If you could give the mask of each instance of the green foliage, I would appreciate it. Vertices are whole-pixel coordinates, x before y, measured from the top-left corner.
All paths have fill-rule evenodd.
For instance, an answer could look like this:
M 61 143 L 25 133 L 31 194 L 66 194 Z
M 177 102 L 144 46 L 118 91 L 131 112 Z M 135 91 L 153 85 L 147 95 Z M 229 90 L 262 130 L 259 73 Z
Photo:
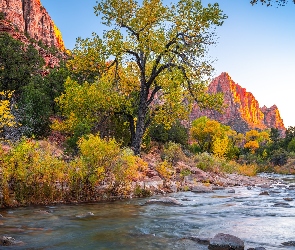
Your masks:
M 5 18 L 5 13 L 1 12 L 0 13 L 0 20 L 4 20 Z
M 186 158 L 186 157 L 181 147 L 181 145 L 173 142 L 169 142 L 165 144 L 163 152 L 161 156 L 163 160 L 164 160 L 173 165 L 174 165 L 179 161 L 185 160 Z
M 288 159 L 288 152 L 281 148 L 280 149 L 273 151 L 271 156 L 270 159 L 271 163 L 273 163 L 275 165 L 282 166 L 286 164 Z
M 50 99 L 46 92 L 45 93 L 43 78 L 40 76 L 34 78 L 28 85 L 23 88 L 23 92 L 21 96 L 20 104 L 19 104 L 21 111 L 20 110 L 21 118 L 21 123 L 25 128 L 25 136 L 31 136 L 33 135 L 38 137 L 47 134 L 49 130 L 49 117 L 52 113 L 50 105 L 51 104 Z
M 64 160 L 60 150 L 46 141 L 41 141 L 37 142 L 29 139 L 23 139 L 8 152 L 4 152 L 0 145 L 0 166 L 1 172 L 0 187 L 2 196 L 0 198 L 0 206 L 26 205 L 33 204 L 47 204 L 55 202 L 72 200 L 79 201 L 88 201 L 100 198 L 99 195 L 121 195 L 129 194 L 133 189 L 132 182 L 140 177 L 147 167 L 147 163 L 138 157 L 134 156 L 133 151 L 127 148 L 121 150 L 119 145 L 114 139 L 104 140 L 97 135 L 89 135 L 88 138 L 82 138 L 79 142 L 79 146 L 80 152 L 79 156 L 71 160 Z M 107 183 L 105 193 L 103 194 L 97 192 L 97 187 L 103 183 Z
M 289 143 L 287 148 L 289 152 L 295 152 L 295 138 L 293 138 Z
M 150 134 L 152 140 L 157 142 L 166 143 L 170 141 L 173 142 L 180 144 L 184 146 L 187 146 L 188 140 L 188 132 L 186 128 L 177 120 L 175 123 L 173 123 L 170 129 L 165 129 L 164 125 L 162 124 L 152 125 L 149 130 L 149 136 Z
M 207 153 L 200 153 L 202 154 L 197 154 L 195 157 L 196 167 L 208 172 L 223 173 L 235 173 L 249 176 L 253 176 L 256 175 L 258 169 L 256 164 L 238 164 L 237 162 L 233 161 L 229 161 L 223 158 L 216 157 Z
M 63 89 L 63 83 L 68 75 L 68 71 L 62 66 L 60 68 L 56 68 L 49 71 L 49 74 L 43 77 L 40 75 L 33 76 L 28 84 L 22 88 L 22 92 L 20 96 L 19 107 L 21 117 L 20 122 L 24 128 L 24 134 L 29 137 L 32 136 L 41 137 L 47 135 L 50 129 L 50 116 L 56 114 L 58 110 L 58 108 L 54 100 L 62 93 Z
M 119 111 L 129 117 L 131 140 L 131 145 L 135 152 L 139 155 L 142 140 L 146 131 L 151 124 L 164 124 L 165 128 L 169 128 L 176 119 L 184 119 L 188 114 L 193 101 L 197 100 L 201 107 L 209 107 L 220 108 L 223 102 L 220 94 L 210 96 L 207 92 L 207 81 L 212 69 L 210 62 L 205 60 L 209 44 L 214 43 L 213 28 L 221 25 L 226 17 L 219 8 L 218 4 L 210 4 L 203 8 L 201 1 L 183 0 L 166 7 L 161 0 L 150 0 L 139 3 L 135 1 L 117 0 L 105 0 L 97 2 L 97 6 L 94 7 L 96 15 L 100 16 L 103 22 L 109 29 L 105 31 L 103 39 L 94 34 L 92 39 L 78 39 L 76 47 L 73 51 L 73 59 L 69 63 L 70 68 L 81 77 L 80 83 L 86 80 L 93 82 L 95 76 L 102 77 L 111 71 L 112 81 L 116 86 L 115 90 L 127 99 L 132 106 L 122 105 Z
M 44 64 L 43 58 L 39 56 L 38 51 L 31 45 L 26 46 L 19 41 L 14 39 L 6 33 L 1 33 L 0 38 L 0 90 L 5 90 L 15 91 L 16 94 L 19 94 L 22 87 L 27 85 L 32 77 L 30 76 L 37 74 Z
M 81 85 L 70 78 L 67 79 L 64 85 L 64 93 L 55 99 L 64 118 L 63 120 L 55 120 L 51 128 L 64 132 L 68 137 L 71 145 L 73 148 L 76 141 L 82 136 L 87 134 L 90 132 L 97 132 L 100 125 L 104 123 L 105 119 L 113 115 L 120 110 L 121 105 L 129 105 L 128 100 L 113 89 L 114 86 L 108 77 L 104 77 L 92 84 L 86 82 Z
M 222 124 L 214 120 L 212 120 L 204 116 L 197 119 L 193 121 L 191 126 L 190 133 L 191 137 L 198 146 L 193 146 L 192 150 L 197 151 L 212 153 L 216 156 L 219 157 L 235 158 L 238 153 L 238 151 L 235 145 L 238 136 L 236 132 L 230 129 L 230 127 Z

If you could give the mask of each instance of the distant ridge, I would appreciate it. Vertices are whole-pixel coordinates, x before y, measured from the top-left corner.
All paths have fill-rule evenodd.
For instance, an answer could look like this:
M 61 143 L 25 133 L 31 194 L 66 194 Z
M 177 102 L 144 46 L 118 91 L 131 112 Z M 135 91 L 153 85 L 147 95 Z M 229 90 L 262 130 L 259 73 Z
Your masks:
M 230 127 L 238 132 L 243 133 L 253 129 L 257 129 L 261 130 L 269 128 L 278 128 L 283 136 L 286 129 L 280 115 L 280 113 L 276 105 L 269 108 L 263 106 L 261 109 L 258 102 L 251 92 L 247 92 L 245 88 L 243 88 L 232 80 L 228 73 L 224 72 L 211 82 L 208 88 L 209 93 L 215 93 L 222 92 L 224 95 L 224 103 L 226 107 L 223 109 L 223 113 L 211 110 L 200 110 L 197 104 L 194 105 L 193 110 L 189 119 L 193 120 L 202 116 L 207 116 L 208 118 L 213 119 L 230 126 Z

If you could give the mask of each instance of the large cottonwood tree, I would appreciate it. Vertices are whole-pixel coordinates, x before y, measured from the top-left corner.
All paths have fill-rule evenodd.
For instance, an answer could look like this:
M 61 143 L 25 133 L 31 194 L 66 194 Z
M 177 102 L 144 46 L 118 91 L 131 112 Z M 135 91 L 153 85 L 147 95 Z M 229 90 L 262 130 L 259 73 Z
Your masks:
M 94 7 L 96 15 L 102 18 L 102 23 L 108 27 L 101 40 L 95 35 L 92 39 L 79 39 L 76 47 L 73 51 L 73 59 L 70 63 L 71 67 L 78 73 L 80 68 L 86 67 L 93 73 L 97 68 L 97 75 L 103 78 L 104 71 L 112 72 L 113 76 L 114 89 L 126 97 L 126 103 L 131 103 L 132 107 L 127 108 L 122 105 L 122 109 L 116 113 L 126 113 L 130 127 L 131 137 L 131 145 L 135 153 L 139 155 L 144 133 L 153 120 L 169 124 L 169 118 L 181 117 L 190 106 L 190 102 L 197 101 L 200 107 L 221 107 L 222 99 L 220 95 L 209 95 L 206 91 L 207 81 L 212 71 L 211 61 L 207 57 L 208 47 L 216 42 L 214 31 L 215 27 L 221 25 L 226 18 L 217 3 L 204 7 L 200 1 L 194 0 L 181 0 L 177 3 L 165 6 L 161 0 L 145 0 L 140 3 L 133 0 L 102 0 Z M 93 50 L 97 44 L 101 46 Z M 84 68 L 83 74 L 88 71 Z

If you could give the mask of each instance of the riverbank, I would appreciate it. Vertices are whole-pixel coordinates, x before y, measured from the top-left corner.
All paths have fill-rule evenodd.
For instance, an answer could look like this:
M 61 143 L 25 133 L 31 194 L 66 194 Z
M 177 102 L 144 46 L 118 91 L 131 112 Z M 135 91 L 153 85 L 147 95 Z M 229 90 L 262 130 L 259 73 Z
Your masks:
M 107 141 L 94 136 L 81 140 L 81 154 L 71 159 L 59 148 L 45 141 L 24 140 L 13 148 L 2 148 L 0 152 L 1 160 L 0 207 L 12 207 L 34 205 L 45 205 L 63 203 L 80 203 L 136 197 L 141 197 L 185 191 L 206 192 L 227 187 L 244 186 L 251 188 L 256 185 L 271 185 L 271 180 L 256 176 L 256 167 L 252 165 L 240 165 L 235 162 L 217 158 L 205 153 L 197 155 L 185 154 L 179 145 L 172 143 L 165 148 L 161 147 L 152 147 L 148 153 L 142 153 L 141 158 L 133 155 L 131 149 L 121 149 L 115 141 L 111 140 Z

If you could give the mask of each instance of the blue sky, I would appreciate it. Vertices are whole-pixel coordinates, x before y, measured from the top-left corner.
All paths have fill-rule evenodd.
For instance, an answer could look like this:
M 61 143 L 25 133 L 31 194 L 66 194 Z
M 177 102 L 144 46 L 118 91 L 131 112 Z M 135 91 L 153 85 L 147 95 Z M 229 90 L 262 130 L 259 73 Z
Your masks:
M 250 0 L 203 0 L 203 4 L 218 2 L 221 8 L 228 17 L 223 26 L 217 28 L 218 44 L 209 50 L 209 54 L 212 58 L 217 60 L 214 64 L 216 76 L 223 72 L 228 72 L 234 81 L 253 93 L 261 106 L 265 105 L 269 107 L 276 103 L 286 126 L 295 126 L 295 23 L 295 4 L 290 3 L 284 7 L 266 7 L 259 4 L 251 7 Z M 40 0 L 62 33 L 66 48 L 71 49 L 74 47 L 76 38 L 80 36 L 84 38 L 90 37 L 92 32 L 101 34 L 105 27 L 100 23 L 100 19 L 93 13 L 93 8 L 96 4 L 96 0 Z

